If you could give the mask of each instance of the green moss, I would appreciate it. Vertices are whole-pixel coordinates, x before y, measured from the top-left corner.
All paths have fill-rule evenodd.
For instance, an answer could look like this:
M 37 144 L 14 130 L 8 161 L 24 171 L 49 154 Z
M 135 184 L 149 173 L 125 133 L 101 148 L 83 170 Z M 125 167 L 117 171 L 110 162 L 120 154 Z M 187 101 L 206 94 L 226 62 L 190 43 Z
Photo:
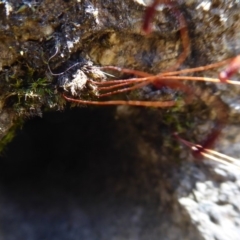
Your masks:
M 0 144 L 0 154 L 1 154 L 7 145 L 12 141 L 16 134 L 16 132 L 23 124 L 24 123 L 23 118 L 20 117 L 13 125 L 8 131 L 6 135 L 1 139 Z
M 27 65 L 20 67 L 17 72 L 9 76 L 10 81 L 11 83 L 9 84 L 10 88 L 7 92 L 5 99 L 9 107 L 15 108 L 16 113 L 21 116 L 26 116 L 34 114 L 34 111 L 37 115 L 41 114 L 41 109 L 44 108 L 44 110 L 49 110 L 54 108 L 58 109 L 63 107 L 63 102 L 59 100 L 59 95 L 54 93 L 54 87 L 52 84 L 52 80 L 45 76 L 40 72 L 35 70 Z

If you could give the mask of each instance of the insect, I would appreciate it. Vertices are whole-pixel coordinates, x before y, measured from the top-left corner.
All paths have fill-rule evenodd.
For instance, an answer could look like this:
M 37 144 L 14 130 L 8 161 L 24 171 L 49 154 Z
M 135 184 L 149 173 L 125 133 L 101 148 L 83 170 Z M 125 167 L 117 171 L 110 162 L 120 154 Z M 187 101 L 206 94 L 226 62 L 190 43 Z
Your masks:
M 70 102 L 81 104 L 94 105 L 124 105 L 150 107 L 161 108 L 167 108 L 175 106 L 178 104 L 175 100 L 159 101 L 117 100 L 101 101 L 102 97 L 112 96 L 120 93 L 132 91 L 143 87 L 150 84 L 158 88 L 165 86 L 182 91 L 185 95 L 183 99 L 183 104 L 188 104 L 193 98 L 200 97 L 201 93 L 194 92 L 192 88 L 181 82 L 186 80 L 191 81 L 199 81 L 228 84 L 240 85 L 240 82 L 231 80 L 228 79 L 240 69 L 240 55 L 232 58 L 204 66 L 180 70 L 178 69 L 188 56 L 190 52 L 190 42 L 187 25 L 184 17 L 178 8 L 175 1 L 165 0 L 164 1 L 156 0 L 146 9 L 142 30 L 148 35 L 151 31 L 151 23 L 159 3 L 167 5 L 172 13 L 179 23 L 179 29 L 183 50 L 174 65 L 168 69 L 155 75 L 145 72 L 137 70 L 115 67 L 117 66 L 107 66 L 99 67 L 100 70 L 109 70 L 131 75 L 135 76 L 128 79 L 124 79 L 100 81 L 88 80 L 90 84 L 96 87 L 98 100 L 85 100 L 76 98 L 65 91 L 62 95 L 64 99 Z M 180 137 L 178 133 L 173 133 L 173 136 L 192 150 L 194 156 L 199 157 L 207 157 L 220 162 L 232 164 L 236 162 L 235 159 L 212 150 L 211 150 L 220 134 L 228 119 L 228 115 L 223 103 L 216 98 L 212 98 L 210 105 L 212 104 L 217 113 L 217 117 L 215 125 L 204 141 L 200 144 L 195 144 L 187 141 Z M 221 67 L 226 65 L 225 69 L 220 72 L 218 78 L 214 78 L 190 76 L 186 76 L 186 74 L 206 71 L 207 70 Z

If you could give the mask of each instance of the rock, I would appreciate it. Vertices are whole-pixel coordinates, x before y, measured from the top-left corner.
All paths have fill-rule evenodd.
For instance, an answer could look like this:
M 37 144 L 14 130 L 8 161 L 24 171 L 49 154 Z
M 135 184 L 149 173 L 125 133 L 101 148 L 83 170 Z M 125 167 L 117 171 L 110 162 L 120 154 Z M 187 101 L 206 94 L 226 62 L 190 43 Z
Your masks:
M 222 106 L 229 118 L 227 125 L 218 142 L 217 150 L 238 158 L 239 117 L 238 104 L 239 88 L 234 86 L 196 83 L 189 85 L 198 98 L 193 104 L 171 109 L 135 108 L 127 106 L 120 106 L 112 108 L 90 107 L 69 110 L 61 95 L 64 90 L 91 101 L 97 99 L 98 92 L 88 80 L 99 80 L 110 77 L 95 71 L 99 65 L 109 65 L 132 68 L 154 74 L 161 72 L 174 64 L 182 49 L 182 42 L 179 36 L 180 25 L 169 7 L 161 5 L 153 22 L 153 33 L 149 36 L 144 36 L 141 30 L 143 14 L 148 1 L 75 1 L 47 0 L 45 1 L 4 1 L 0 3 L 0 29 L 2 33 L 0 39 L 0 92 L 0 136 L 3 146 L 12 141 L 13 133 L 23 120 L 42 115 L 42 119 L 38 118 L 26 123 L 15 140 L 8 146 L 0 162 L 0 219 L 1 223 L 0 238 L 8 240 L 23 239 L 29 240 L 46 239 L 143 239 L 200 239 L 239 239 L 239 205 L 240 177 L 239 170 L 230 166 L 197 162 L 191 155 L 190 151 L 173 138 L 173 132 L 178 131 L 188 140 L 200 143 L 210 131 L 218 114 L 218 106 Z M 205 65 L 239 54 L 239 10 L 240 6 L 238 1 L 178 1 L 179 7 L 186 20 L 191 41 L 191 53 L 180 67 L 182 69 Z M 181 98 L 179 91 L 170 89 L 155 89 L 150 86 L 122 96 L 131 99 L 140 97 L 148 99 L 164 99 Z M 218 69 L 199 73 L 199 76 L 218 77 Z M 81 73 L 84 78 L 80 85 L 77 73 Z M 51 112 L 65 109 L 65 113 Z M 215 105 L 214 98 L 222 105 Z M 76 93 L 74 86 L 82 93 Z

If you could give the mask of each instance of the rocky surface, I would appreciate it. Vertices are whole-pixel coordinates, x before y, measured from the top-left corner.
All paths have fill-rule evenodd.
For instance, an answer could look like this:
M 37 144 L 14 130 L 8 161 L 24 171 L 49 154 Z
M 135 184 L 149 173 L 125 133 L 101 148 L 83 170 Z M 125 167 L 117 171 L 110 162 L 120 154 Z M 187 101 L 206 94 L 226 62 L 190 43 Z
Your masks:
M 215 111 L 203 98 L 193 106 L 186 106 L 180 109 L 172 109 L 162 110 L 119 106 L 115 108 L 82 108 L 62 113 L 47 113 L 46 110 L 62 110 L 66 104 L 59 93 L 59 87 L 64 81 L 74 79 L 77 71 L 91 62 L 94 66 L 107 65 L 123 66 L 156 73 L 172 65 L 182 50 L 179 34 L 180 25 L 167 6 L 160 6 L 153 24 L 153 33 L 147 37 L 141 33 L 142 18 L 147 1 L 61 1 L 15 1 L 0 1 L 0 55 L 1 78 L 0 93 L 0 121 L 1 127 L 0 137 L 4 143 L 12 141 L 12 131 L 19 122 L 19 118 L 44 115 L 42 119 L 38 118 L 27 123 L 16 139 L 7 148 L 1 158 L 0 207 L 0 234 L 2 239 L 10 240 L 21 239 L 163 239 L 219 239 L 224 240 L 239 239 L 239 191 L 240 171 L 232 167 L 195 162 L 189 150 L 179 144 L 172 136 L 173 131 L 177 130 L 188 140 L 199 142 L 205 137 L 213 123 Z M 240 36 L 239 1 L 194 1 L 178 1 L 179 7 L 186 19 L 191 40 L 191 53 L 180 68 L 187 68 L 208 64 L 239 54 Z M 200 88 L 219 97 L 229 110 L 229 121 L 217 145 L 217 150 L 239 158 L 238 142 L 239 128 L 239 88 L 225 85 L 201 84 L 191 86 L 195 89 Z M 147 88 L 142 91 L 150 98 L 157 96 L 163 92 Z M 200 74 L 206 76 L 217 76 L 218 71 L 209 71 Z M 65 70 L 77 63 L 75 67 L 65 73 Z M 83 95 L 88 98 L 88 92 Z M 57 76 L 53 74 L 64 73 Z

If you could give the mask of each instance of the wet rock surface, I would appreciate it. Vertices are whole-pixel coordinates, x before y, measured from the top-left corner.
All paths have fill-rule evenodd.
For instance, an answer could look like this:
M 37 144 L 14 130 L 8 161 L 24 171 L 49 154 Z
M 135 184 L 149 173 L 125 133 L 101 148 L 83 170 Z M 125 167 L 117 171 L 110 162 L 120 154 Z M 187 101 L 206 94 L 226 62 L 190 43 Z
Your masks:
M 145 7 L 145 1 L 1 1 L 0 6 L 0 55 L 1 78 L 0 93 L 0 108 L 1 138 L 8 142 L 8 132 L 17 124 L 19 119 L 43 115 L 42 119 L 38 118 L 27 123 L 17 138 L 6 149 L 1 157 L 0 208 L 0 234 L 3 239 L 159 239 L 239 239 L 239 170 L 219 165 L 205 165 L 194 162 L 189 150 L 181 146 L 172 136 L 173 131 L 179 130 L 187 140 L 199 142 L 205 137 L 213 123 L 214 109 L 203 99 L 193 106 L 187 106 L 180 109 L 161 110 L 121 106 L 114 108 L 95 108 L 91 107 L 69 110 L 64 113 L 46 113 L 45 111 L 68 108 L 58 91 L 59 82 L 75 76 L 78 69 L 90 62 L 94 65 L 110 65 L 133 68 L 156 73 L 174 64 L 182 49 L 179 33 L 180 25 L 167 6 L 161 6 L 153 24 L 153 33 L 147 37 L 142 35 L 141 30 L 142 18 Z M 179 7 L 186 19 L 191 40 L 191 53 L 181 67 L 182 69 L 207 64 L 239 54 L 240 38 L 239 1 L 178 1 Z M 209 90 L 209 94 L 216 94 L 229 110 L 229 122 L 217 145 L 217 149 L 234 157 L 239 157 L 238 143 L 239 127 L 238 95 L 240 88 L 225 85 L 201 84 L 193 87 Z M 143 90 L 150 98 L 162 93 L 151 88 Z M 76 63 L 80 64 L 63 74 L 55 76 L 51 73 L 61 73 Z M 217 76 L 218 71 L 203 72 L 204 76 Z

